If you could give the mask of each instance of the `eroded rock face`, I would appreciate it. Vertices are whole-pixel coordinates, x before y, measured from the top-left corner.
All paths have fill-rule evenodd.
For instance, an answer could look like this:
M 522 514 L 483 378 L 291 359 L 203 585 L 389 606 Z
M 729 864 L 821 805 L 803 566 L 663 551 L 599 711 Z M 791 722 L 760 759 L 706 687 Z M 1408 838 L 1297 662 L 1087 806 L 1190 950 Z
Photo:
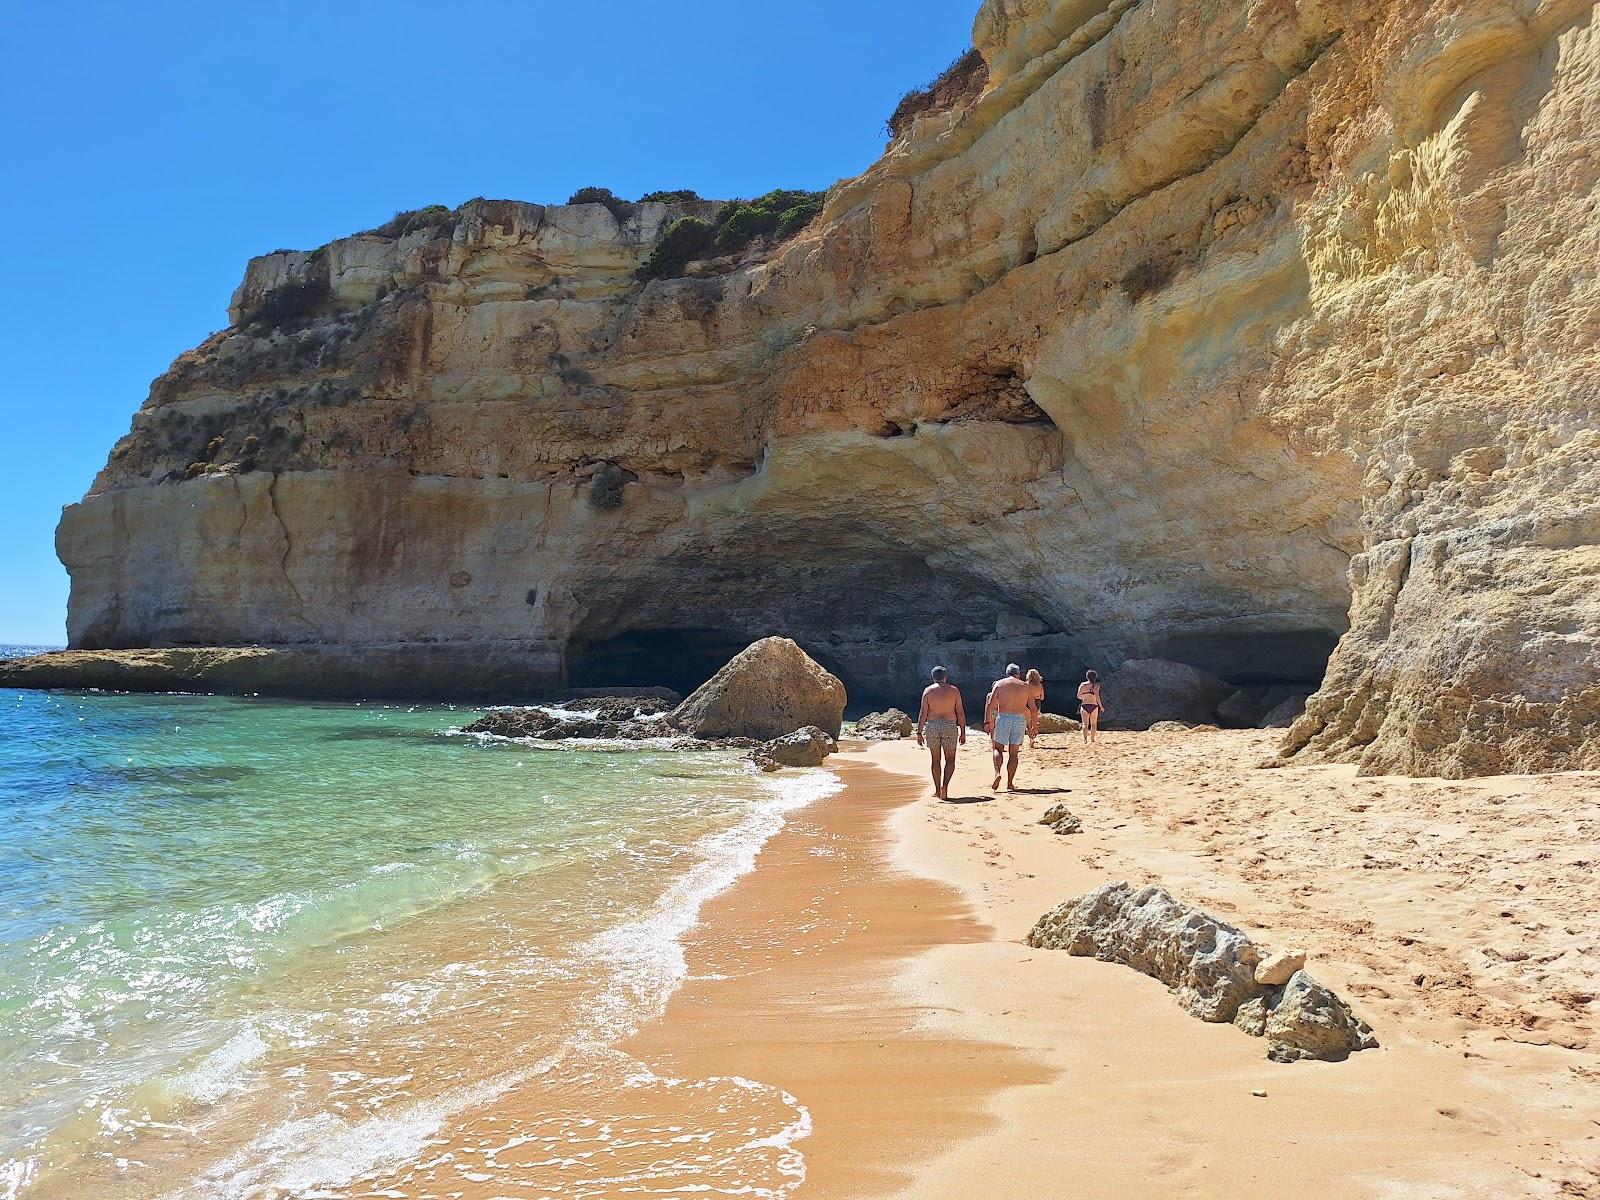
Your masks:
M 1298 0 L 1248 5 L 1159 0 L 985 0 L 973 33 L 989 75 L 982 95 L 919 115 L 873 167 L 831 190 L 824 216 L 782 247 L 644 286 L 633 275 L 666 223 L 714 205 L 553 206 L 484 200 L 307 251 L 254 259 L 221 331 L 163 375 L 86 498 L 63 515 L 57 546 L 73 577 L 69 633 L 76 646 L 450 644 L 487 661 L 535 646 L 553 687 L 640 635 L 739 643 L 780 628 L 812 645 L 858 689 L 903 702 L 937 661 L 1037 661 L 1051 680 L 1130 658 L 1176 658 L 1239 685 L 1312 683 L 1327 676 L 1285 744 L 1295 756 L 1442 775 L 1600 765 L 1600 444 L 1593 413 L 1600 303 L 1600 49 L 1585 0 Z
M 1289 952 L 1265 957 L 1243 931 L 1176 900 L 1158 885 L 1135 889 L 1127 883 L 1112 883 L 1063 904 L 1041 917 L 1029 934 L 1026 944 L 1127 965 L 1168 985 L 1186 1011 L 1208 1022 L 1231 1022 L 1246 1033 L 1269 1039 L 1268 1057 L 1283 1063 L 1309 1058 L 1336 1060 L 1378 1044 L 1373 1032 L 1336 994 L 1314 981 L 1302 968 L 1304 952 Z
M 816 726 L 830 739 L 840 732 L 846 700 L 845 686 L 789 638 L 769 637 L 754 643 L 731 660 L 666 718 L 666 724 L 697 737 L 744 737 L 762 739 L 780 738 L 805 726 Z

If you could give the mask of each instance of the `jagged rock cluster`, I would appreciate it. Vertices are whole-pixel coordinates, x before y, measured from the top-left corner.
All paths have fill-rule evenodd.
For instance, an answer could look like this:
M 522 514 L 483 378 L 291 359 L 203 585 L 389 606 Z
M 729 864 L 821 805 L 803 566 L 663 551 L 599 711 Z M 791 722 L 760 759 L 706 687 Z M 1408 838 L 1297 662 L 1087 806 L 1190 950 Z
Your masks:
M 640 281 L 637 271 L 671 221 L 718 211 L 698 201 L 552 206 L 486 200 L 420 214 L 310 252 L 280 251 L 251 262 L 223 330 L 172 364 L 57 537 L 73 579 L 69 628 L 73 647 L 317 646 L 359 662 L 367 645 L 416 648 L 418 687 L 467 689 L 480 664 L 519 668 L 530 687 L 661 681 L 687 690 L 752 636 L 784 629 L 863 698 L 905 704 L 938 660 L 969 686 L 1018 659 L 1058 683 L 1132 659 L 1173 659 L 1248 688 L 1320 686 L 1285 743 L 1297 758 L 1444 775 L 1600 765 L 1600 436 L 1594 419 L 1600 242 L 1600 48 L 1585 0 L 1285 0 L 1248 4 L 1155 0 L 985 0 L 974 25 L 975 65 L 911 113 L 878 163 L 830 189 L 823 213 L 786 242 L 759 242 L 691 277 Z
M 751 644 L 684 701 L 658 694 L 580 698 L 537 707 L 495 710 L 462 728 L 465 733 L 517 739 L 636 741 L 663 742 L 685 749 L 731 748 L 750 749 L 752 760 L 764 770 L 817 766 L 835 750 L 847 697 L 843 685 L 790 640 L 773 636 Z
M 1336 995 L 1301 970 L 1305 955 L 1274 955 L 1264 961 L 1258 948 L 1241 930 L 1180 902 L 1158 885 L 1136 889 L 1127 883 L 1112 883 L 1063 904 L 1041 917 L 1028 936 L 1026 944 L 1127 965 L 1168 985 L 1181 1006 L 1204 1022 L 1232 1022 L 1251 1035 L 1266 1037 L 1272 1060 L 1337 1059 L 1378 1044 L 1370 1028 Z

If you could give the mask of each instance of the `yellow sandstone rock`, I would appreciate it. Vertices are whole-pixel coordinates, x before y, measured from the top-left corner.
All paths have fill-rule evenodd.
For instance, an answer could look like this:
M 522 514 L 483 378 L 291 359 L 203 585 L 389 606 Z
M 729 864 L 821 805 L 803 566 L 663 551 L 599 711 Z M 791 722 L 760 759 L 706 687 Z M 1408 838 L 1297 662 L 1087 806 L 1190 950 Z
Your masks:
M 1009 658 L 1040 665 L 1052 683 L 1132 659 L 1175 658 L 1237 684 L 1322 685 L 1287 735 L 1287 754 L 1435 775 L 1600 766 L 1600 434 L 1593 419 L 1600 307 L 1600 57 L 1590 4 L 1575 0 L 1142 0 L 987 0 L 974 27 L 990 75 L 983 95 L 916 118 L 873 167 L 831 189 L 823 216 L 784 243 L 641 285 L 633 273 L 672 219 L 716 215 L 716 204 L 550 206 L 481 200 L 307 251 L 254 259 L 230 307 L 230 323 L 163 375 L 86 498 L 63 515 L 58 547 L 74 578 L 69 628 L 74 647 L 394 644 L 513 648 L 556 681 L 670 652 L 718 661 L 753 637 L 781 629 L 824 658 L 861 700 L 910 704 L 927 667 L 943 658 L 978 692 Z

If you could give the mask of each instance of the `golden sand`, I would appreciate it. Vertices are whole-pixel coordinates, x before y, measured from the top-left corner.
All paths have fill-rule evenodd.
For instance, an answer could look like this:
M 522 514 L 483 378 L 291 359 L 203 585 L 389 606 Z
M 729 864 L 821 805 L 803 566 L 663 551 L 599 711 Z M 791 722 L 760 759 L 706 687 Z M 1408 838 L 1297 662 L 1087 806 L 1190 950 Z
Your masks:
M 940 1197 L 1151 1197 L 1265 1194 L 1328 1197 L 1600 1196 L 1600 1015 L 1594 1012 L 1600 923 L 1590 869 L 1600 833 L 1600 782 L 1593 774 L 1462 782 L 1356 778 L 1349 768 L 1257 769 L 1273 746 L 1269 733 L 1107 734 L 1096 751 L 1058 735 L 1025 758 L 1017 794 L 992 795 L 981 738 L 963 750 L 950 804 L 928 796 L 923 752 L 907 741 L 838 756 L 848 790 L 810 809 L 767 848 L 757 869 L 709 907 L 689 949 L 694 979 L 631 1049 L 688 1075 L 730 1070 L 786 1088 L 812 1112 L 802 1195 Z M 1266 946 L 1308 948 L 1310 972 L 1354 1002 L 1384 1044 L 1340 1063 L 1272 1064 L 1260 1039 L 1190 1018 L 1158 983 L 1121 967 L 1022 945 L 1032 921 L 1059 901 L 1114 879 L 1156 883 L 1244 928 Z M 1046 807 L 1063 800 L 1083 819 L 1085 833 L 1062 837 L 1035 823 Z

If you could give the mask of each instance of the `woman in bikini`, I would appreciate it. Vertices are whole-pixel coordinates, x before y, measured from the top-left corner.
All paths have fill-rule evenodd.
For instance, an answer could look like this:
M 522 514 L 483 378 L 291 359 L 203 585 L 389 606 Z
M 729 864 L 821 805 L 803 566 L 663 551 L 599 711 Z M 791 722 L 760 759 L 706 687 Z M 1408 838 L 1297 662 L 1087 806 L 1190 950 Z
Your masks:
M 1030 749 L 1035 748 L 1045 692 L 1040 672 L 1036 669 L 1030 669 L 1026 675 L 1026 681 L 1034 690 L 1028 706 L 1027 730 Z
M 1103 700 L 1098 673 L 1090 669 L 1086 674 L 1086 681 L 1080 684 L 1077 690 L 1080 707 L 1081 726 L 1085 744 L 1089 744 L 1097 740 L 1099 720 L 1104 710 Z

